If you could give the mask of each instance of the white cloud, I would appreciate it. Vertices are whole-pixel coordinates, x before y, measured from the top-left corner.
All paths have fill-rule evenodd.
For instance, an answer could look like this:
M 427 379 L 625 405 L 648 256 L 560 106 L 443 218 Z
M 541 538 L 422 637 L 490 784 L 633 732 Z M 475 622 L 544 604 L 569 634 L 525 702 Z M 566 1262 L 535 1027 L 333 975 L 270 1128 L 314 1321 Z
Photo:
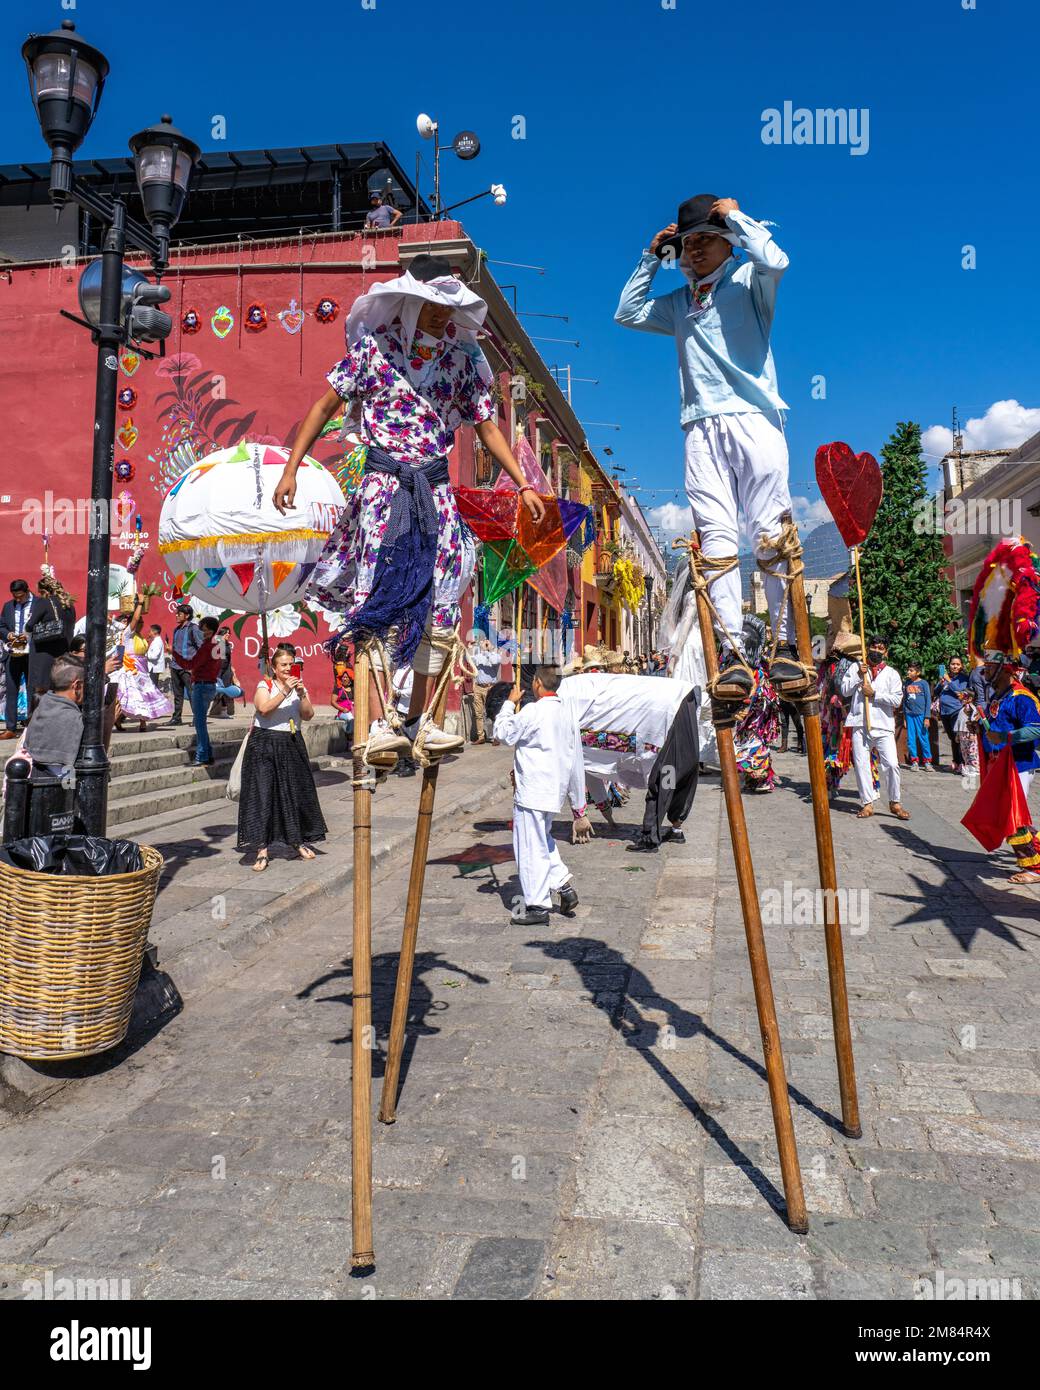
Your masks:
M 693 526 L 692 512 L 689 506 L 683 507 L 673 501 L 648 510 L 646 514 L 651 525 L 659 527 L 667 539 L 679 536 L 688 536 Z M 795 519 L 803 536 L 833 519 L 822 498 L 811 500 L 803 495 L 792 498 Z
M 795 521 L 797 522 L 801 534 L 805 535 L 822 525 L 832 521 L 832 516 L 826 504 L 822 498 L 817 498 L 813 500 L 803 496 L 793 496 L 792 501 Z
M 1040 408 L 1027 408 L 1014 399 L 994 402 L 987 410 L 984 416 L 969 419 L 963 427 L 964 451 L 1015 448 L 1040 430 Z M 953 440 L 951 428 L 933 424 L 922 433 L 922 450 L 931 463 L 937 463 L 952 447 Z
M 689 506 L 683 507 L 673 501 L 647 510 L 646 515 L 651 525 L 659 527 L 666 538 L 670 539 L 679 536 L 688 536 L 693 527 L 692 512 Z

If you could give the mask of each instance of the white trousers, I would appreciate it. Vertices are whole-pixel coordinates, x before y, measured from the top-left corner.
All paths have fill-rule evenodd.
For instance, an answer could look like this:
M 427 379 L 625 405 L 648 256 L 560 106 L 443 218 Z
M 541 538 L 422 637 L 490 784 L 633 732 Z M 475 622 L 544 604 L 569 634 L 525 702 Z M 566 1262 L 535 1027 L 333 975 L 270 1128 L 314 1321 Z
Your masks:
M 890 732 L 873 732 L 867 735 L 862 728 L 854 728 L 852 732 L 852 755 L 860 803 L 866 806 L 879 798 L 874 791 L 871 770 L 870 748 L 877 749 L 883 781 L 887 784 L 889 802 L 899 802 L 901 785 L 895 736 Z
M 738 517 L 743 512 L 746 537 L 758 555 L 762 536 L 779 536 L 781 515 L 792 509 L 788 478 L 788 451 L 778 412 L 715 415 L 694 422 L 685 429 L 685 487 L 704 554 L 709 557 L 736 556 L 740 537 Z M 710 594 L 724 626 L 737 638 L 742 627 L 741 580 L 738 568 L 713 581 Z M 790 605 L 779 614 L 784 588 L 778 577 L 764 574 L 764 586 L 774 633 L 782 642 L 793 629 L 793 617 L 789 620 Z
M 513 845 L 524 902 L 529 907 L 551 907 L 551 892 L 559 889 L 571 879 L 571 873 L 563 862 L 552 834 L 553 813 L 513 805 Z

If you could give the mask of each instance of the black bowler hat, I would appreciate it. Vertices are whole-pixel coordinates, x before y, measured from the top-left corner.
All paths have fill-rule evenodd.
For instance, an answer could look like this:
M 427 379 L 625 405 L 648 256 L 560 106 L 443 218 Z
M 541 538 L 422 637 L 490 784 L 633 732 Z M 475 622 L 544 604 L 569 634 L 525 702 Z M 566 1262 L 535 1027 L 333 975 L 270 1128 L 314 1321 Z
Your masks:
M 685 236 L 706 233 L 720 235 L 729 230 L 723 218 L 710 215 L 710 210 L 718 199 L 716 194 L 704 193 L 688 199 L 679 205 L 676 219 L 677 231 L 673 236 L 659 243 L 656 255 L 663 258 L 670 247 L 677 258 L 682 252 L 682 241 Z
M 455 274 L 449 261 L 443 257 L 422 253 L 413 258 L 409 263 L 407 269 L 414 279 L 425 282 L 444 277 L 454 278 Z

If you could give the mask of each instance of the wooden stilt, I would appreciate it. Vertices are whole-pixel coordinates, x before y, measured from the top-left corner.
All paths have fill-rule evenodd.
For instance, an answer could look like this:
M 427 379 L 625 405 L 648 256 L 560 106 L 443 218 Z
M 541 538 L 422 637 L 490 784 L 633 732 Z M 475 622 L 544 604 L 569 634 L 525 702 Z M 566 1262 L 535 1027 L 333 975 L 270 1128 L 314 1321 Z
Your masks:
M 859 1114 L 840 917 L 838 910 L 836 873 L 826 776 L 825 761 L 818 700 L 812 698 L 799 705 L 803 721 L 803 735 L 808 761 L 820 881 L 824 900 L 824 927 L 834 1036 L 844 1131 L 850 1138 L 861 1138 L 862 1132 Z M 803 575 L 800 571 L 791 579 L 790 592 L 799 657 L 803 664 L 810 665 L 812 660 L 811 641 Z
M 263 653 L 263 657 L 265 665 L 265 673 L 269 678 L 272 674 L 272 665 L 269 647 L 269 640 L 267 618 L 266 610 L 262 610 L 260 614 Z
M 862 648 L 862 660 L 866 663 L 867 643 L 865 633 L 865 616 L 862 591 L 860 565 L 860 555 L 859 546 L 854 546 L 853 553 L 857 590 L 860 632 Z M 870 710 L 869 701 L 864 693 L 863 697 L 865 728 L 866 733 L 870 734 Z
M 716 724 L 719 759 L 760 1029 L 789 1227 L 798 1234 L 808 1231 L 808 1219 L 791 1113 L 790 1104 L 753 864 L 750 852 L 735 755 L 732 723 L 723 719 Z M 718 675 L 718 663 L 711 614 L 703 589 L 697 588 L 698 615 L 709 681 Z M 700 543 L 695 532 L 691 538 L 691 564 L 695 566 Z M 717 714 L 713 705 L 713 721 Z
M 353 836 L 352 1075 L 352 1218 L 353 1234 L 352 1267 L 359 1269 L 373 1267 L 372 1204 L 371 1068 L 372 1060 L 371 942 L 371 811 L 373 770 L 366 765 L 360 752 L 368 738 L 370 717 L 369 706 L 370 656 L 361 644 L 356 648 L 355 685 Z
M 439 759 L 423 770 L 418 813 L 391 1023 L 380 1101 L 379 1120 L 387 1125 L 395 1122 L 400 1069 L 404 1045 L 408 1008 L 412 986 L 417 937 L 439 770 Z M 448 690 L 447 683 L 436 701 L 433 712 L 434 722 L 441 726 Z

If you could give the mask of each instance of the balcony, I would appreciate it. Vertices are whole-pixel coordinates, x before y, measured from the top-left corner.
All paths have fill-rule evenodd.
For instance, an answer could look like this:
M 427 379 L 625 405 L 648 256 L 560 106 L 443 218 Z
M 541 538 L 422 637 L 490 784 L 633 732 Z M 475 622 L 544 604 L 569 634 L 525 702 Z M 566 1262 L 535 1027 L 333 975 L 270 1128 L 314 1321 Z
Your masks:
M 613 569 L 616 556 L 598 541 L 595 548 L 594 566 L 594 572 L 596 587 L 608 595 L 613 592 L 615 583 Z

